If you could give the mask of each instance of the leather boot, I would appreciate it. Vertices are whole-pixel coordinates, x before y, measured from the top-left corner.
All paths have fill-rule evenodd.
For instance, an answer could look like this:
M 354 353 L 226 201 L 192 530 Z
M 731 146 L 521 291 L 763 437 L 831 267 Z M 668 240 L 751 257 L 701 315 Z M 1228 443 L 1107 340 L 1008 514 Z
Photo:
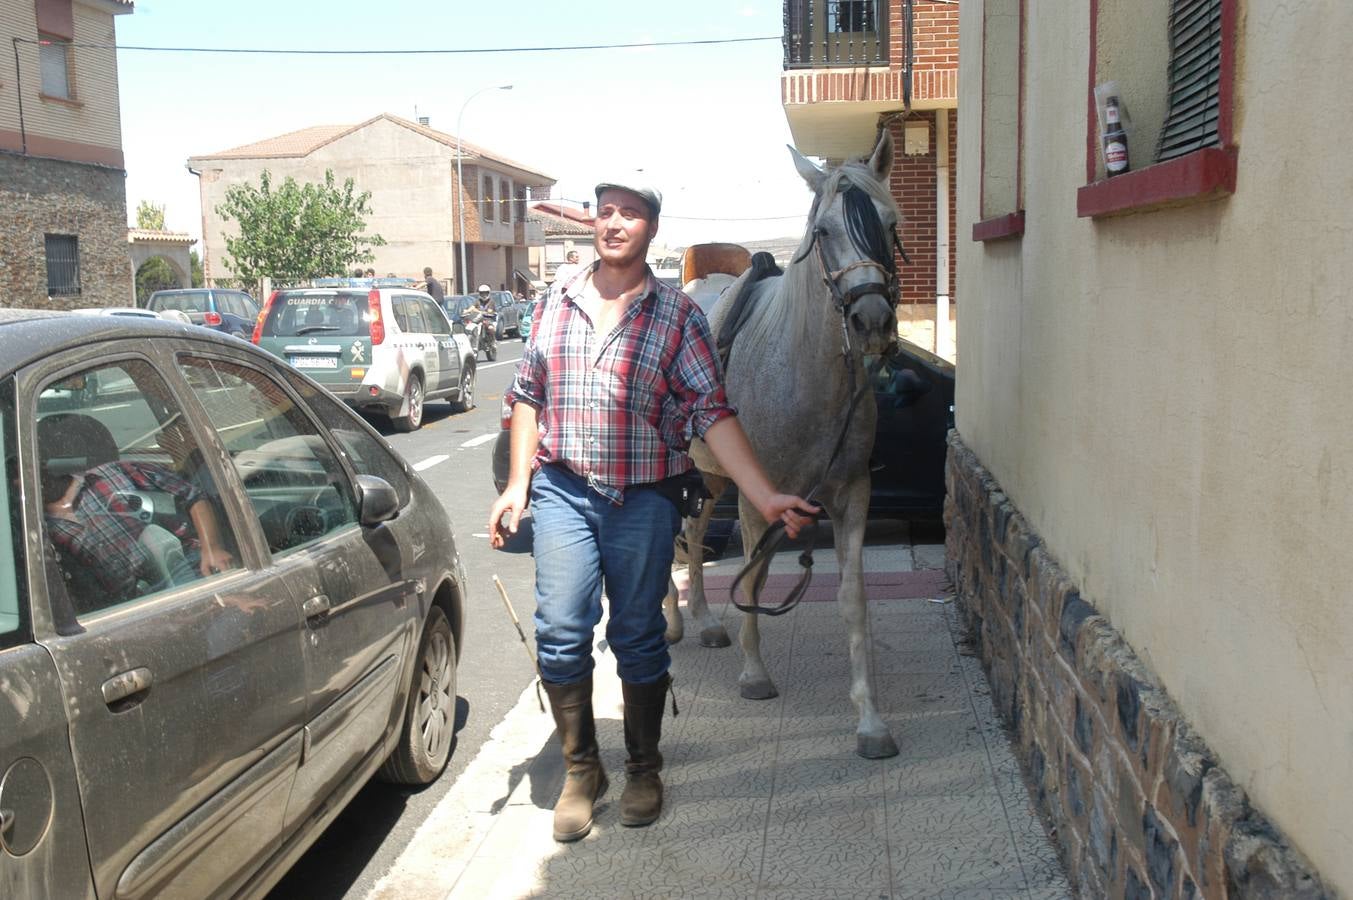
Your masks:
M 624 734 L 628 757 L 626 764 L 627 782 L 620 800 L 621 824 L 627 826 L 644 826 L 656 821 L 662 810 L 663 788 L 659 774 L 663 761 L 659 748 L 665 702 L 671 679 L 669 675 L 665 675 L 653 684 L 634 684 L 622 682 L 624 705 Z
M 564 685 L 543 682 L 557 728 L 567 769 L 565 784 L 555 807 L 553 822 L 553 836 L 556 841 L 571 842 L 586 836 L 592 828 L 594 803 L 607 789 L 608 781 L 600 761 L 592 705 L 593 680 L 590 676 L 579 683 Z

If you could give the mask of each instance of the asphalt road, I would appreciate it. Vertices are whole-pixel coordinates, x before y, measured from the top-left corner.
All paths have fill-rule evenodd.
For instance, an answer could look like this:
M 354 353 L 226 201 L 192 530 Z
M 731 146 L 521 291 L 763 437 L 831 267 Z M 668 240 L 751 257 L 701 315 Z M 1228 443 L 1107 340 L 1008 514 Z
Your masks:
M 426 816 L 444 796 L 533 678 L 533 668 L 490 579 L 496 573 L 502 580 L 530 638 L 530 618 L 534 610 L 529 518 L 504 552 L 489 549 L 484 523 L 496 492 L 492 482 L 490 453 L 499 428 L 502 394 L 510 382 L 523 345 L 516 339 L 500 341 L 498 361 L 478 364 L 476 409 L 454 415 L 446 402 L 429 402 L 421 431 L 399 435 L 378 424 L 396 450 L 417 468 L 449 512 L 469 580 L 464 647 L 458 670 L 457 734 L 448 768 L 437 783 L 418 792 L 373 781 L 369 783 L 272 892 L 270 900 L 362 898 L 393 863 Z

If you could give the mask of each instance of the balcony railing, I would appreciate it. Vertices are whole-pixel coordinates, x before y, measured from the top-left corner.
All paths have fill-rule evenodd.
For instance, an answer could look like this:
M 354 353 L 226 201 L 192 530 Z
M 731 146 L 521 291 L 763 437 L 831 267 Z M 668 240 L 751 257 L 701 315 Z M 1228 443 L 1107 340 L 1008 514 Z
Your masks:
M 889 60 L 888 28 L 889 4 L 885 0 L 784 0 L 784 68 L 823 68 L 837 66 L 888 65 Z

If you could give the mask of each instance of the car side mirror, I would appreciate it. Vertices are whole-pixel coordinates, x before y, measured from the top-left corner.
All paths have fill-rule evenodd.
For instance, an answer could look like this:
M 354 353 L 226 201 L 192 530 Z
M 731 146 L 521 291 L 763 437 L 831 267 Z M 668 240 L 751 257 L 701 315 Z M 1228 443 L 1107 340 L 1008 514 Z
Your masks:
M 399 497 L 393 486 L 385 480 L 375 475 L 357 475 L 357 485 L 359 497 L 359 519 L 362 526 L 369 527 L 393 519 L 399 511 Z

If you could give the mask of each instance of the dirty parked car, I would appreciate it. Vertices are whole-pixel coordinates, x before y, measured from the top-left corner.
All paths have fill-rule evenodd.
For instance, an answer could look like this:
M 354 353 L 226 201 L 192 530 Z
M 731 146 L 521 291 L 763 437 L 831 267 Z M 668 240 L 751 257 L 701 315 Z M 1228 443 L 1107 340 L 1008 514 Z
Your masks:
M 374 431 L 314 382 L 246 343 L 182 324 L 24 310 L 0 310 L 0 604 L 0 881 L 17 897 L 189 897 L 263 895 L 373 775 L 406 784 L 428 784 L 444 771 L 452 742 L 466 581 L 449 520 L 435 495 Z M 104 388 L 92 399 L 80 387 L 92 377 Z
M 422 426 L 426 401 L 446 399 L 460 412 L 473 408 L 477 360 L 469 339 L 452 326 L 441 307 L 424 292 L 395 288 L 340 287 L 278 290 L 269 298 L 252 334 L 252 342 L 309 374 L 349 405 L 361 411 L 387 416 L 397 430 L 413 432 Z
M 151 294 L 146 303 L 146 308 L 158 314 L 183 313 L 192 324 L 209 328 L 247 340 L 255 325 L 259 310 L 253 298 L 243 291 L 214 288 L 195 288 L 157 291 Z

